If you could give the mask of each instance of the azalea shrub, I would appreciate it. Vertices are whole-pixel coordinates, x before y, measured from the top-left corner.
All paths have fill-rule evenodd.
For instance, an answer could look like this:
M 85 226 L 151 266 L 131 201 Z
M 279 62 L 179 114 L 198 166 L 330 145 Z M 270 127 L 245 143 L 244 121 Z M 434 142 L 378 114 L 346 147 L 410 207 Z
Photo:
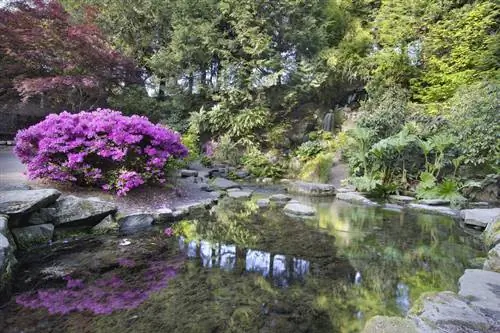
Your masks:
M 59 181 L 67 181 L 82 185 L 99 187 L 105 190 L 115 192 L 119 195 L 125 195 L 132 189 L 146 183 L 165 183 L 169 169 L 179 160 L 187 156 L 189 150 L 182 144 L 179 134 L 162 125 L 152 123 L 144 116 L 124 116 L 120 112 L 108 109 L 97 109 L 97 110 L 73 114 L 66 112 L 49 115 L 41 122 L 17 133 L 15 152 L 22 162 L 27 165 L 29 179 L 43 178 Z

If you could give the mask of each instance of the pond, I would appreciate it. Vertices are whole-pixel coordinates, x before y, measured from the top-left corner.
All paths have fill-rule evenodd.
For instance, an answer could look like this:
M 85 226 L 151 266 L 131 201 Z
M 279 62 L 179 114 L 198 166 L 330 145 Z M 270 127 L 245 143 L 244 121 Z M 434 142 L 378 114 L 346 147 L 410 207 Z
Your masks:
M 480 241 L 465 233 L 451 218 L 422 214 L 390 211 L 353 205 L 330 199 L 311 202 L 318 209 L 318 217 L 305 220 L 286 216 L 278 209 L 259 210 L 255 203 L 223 200 L 211 215 L 174 225 L 175 236 L 169 238 L 160 228 L 140 235 L 88 235 L 73 239 L 58 241 L 20 256 L 20 269 L 14 287 L 14 298 L 0 308 L 0 331 L 5 333 L 20 332 L 324 332 L 359 332 L 369 318 L 375 315 L 404 315 L 423 292 L 457 289 L 457 281 L 471 260 L 483 254 Z

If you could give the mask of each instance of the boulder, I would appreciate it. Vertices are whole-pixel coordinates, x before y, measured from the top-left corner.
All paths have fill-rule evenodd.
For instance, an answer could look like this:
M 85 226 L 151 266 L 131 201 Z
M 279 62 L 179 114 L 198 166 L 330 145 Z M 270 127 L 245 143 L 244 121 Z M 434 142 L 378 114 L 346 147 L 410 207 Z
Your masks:
M 445 206 L 450 204 L 450 200 L 440 199 L 422 199 L 424 200 L 419 200 L 418 203 L 426 205 L 437 206 Z
M 483 238 L 484 242 L 487 247 L 487 248 L 491 248 L 495 246 L 500 243 L 500 221 L 495 221 L 497 222 L 489 223 L 488 225 L 485 229 L 483 234 Z
M 43 189 L 41 190 L 16 190 L 0 192 L 0 213 L 11 215 L 22 215 L 33 212 L 41 208 L 47 207 L 55 202 L 61 194 L 60 192 L 54 189 Z
M 186 177 L 197 177 L 198 175 L 198 171 L 194 170 L 183 169 L 179 171 L 181 172 L 180 173 L 181 177 L 185 178 Z
M 497 244 L 495 247 L 488 252 L 488 255 L 483 267 L 484 270 L 493 271 L 499 273 L 500 273 L 500 244 Z
M 55 217 L 57 212 L 56 208 L 51 207 L 47 208 L 41 208 L 39 211 L 32 213 L 27 222 L 28 225 L 36 225 L 41 224 L 52 223 Z
M 9 229 L 9 227 L 8 223 L 9 217 L 6 215 L 4 215 L 0 214 L 0 234 L 1 234 L 7 238 L 10 244 L 13 248 L 15 251 L 16 249 L 16 244 L 12 235 Z
M 232 191 L 228 192 L 227 196 L 230 198 L 235 199 L 247 199 L 251 198 L 252 194 L 252 192 L 251 191 L 247 191 L 235 190 L 237 191 Z
M 380 316 L 374 316 L 367 322 L 362 332 L 363 333 L 418 333 L 417 328 L 412 320 L 398 317 Z
M 292 181 L 287 183 L 286 184 L 287 190 L 292 193 L 296 193 L 301 194 L 313 196 L 335 196 L 335 188 L 332 184 L 314 183 L 299 181 Z
M 133 213 L 133 214 L 121 217 L 118 221 L 119 227 L 119 231 L 125 234 L 129 234 L 146 230 L 150 229 L 152 227 L 154 219 L 151 214 L 143 213 Z
M 218 177 L 214 179 L 212 183 L 212 187 L 222 190 L 227 190 L 233 188 L 241 188 L 241 186 L 237 183 L 227 179 L 219 177 Z
M 459 280 L 459 295 L 467 298 L 472 306 L 479 309 L 485 315 L 495 320 L 499 328 L 500 326 L 500 273 L 476 269 L 466 269 L 465 272 Z
M 270 203 L 270 200 L 268 199 L 258 199 L 256 202 L 257 206 L 261 209 L 263 209 L 269 207 Z
M 365 197 L 361 194 L 357 192 L 343 192 L 341 193 L 337 193 L 337 199 L 340 200 L 349 202 L 359 204 L 370 206 L 378 206 L 378 203 L 375 202 Z
M 427 213 L 434 214 L 449 216 L 449 217 L 456 218 L 459 216 L 459 212 L 455 210 L 445 206 L 435 206 L 420 204 L 414 203 L 410 203 L 407 207 L 411 209 Z
M 296 203 L 288 203 L 283 209 L 285 213 L 295 216 L 314 216 L 316 213 L 316 209 L 313 207 L 304 204 Z
M 408 316 L 415 322 L 418 330 L 422 332 L 487 332 L 491 325 L 488 319 L 469 305 L 466 299 L 461 297 L 450 291 L 435 293 L 428 293 L 421 295 L 411 310 Z
M 460 216 L 464 221 L 465 224 L 473 225 L 481 227 L 487 227 L 488 224 L 498 221 L 500 221 L 500 208 L 490 208 L 488 209 L 466 209 L 460 211 Z
M 163 223 L 172 222 L 173 220 L 173 213 L 172 209 L 168 208 L 163 208 L 156 210 L 153 214 L 153 215 L 155 223 Z
M 35 245 L 45 244 L 52 240 L 53 235 L 54 231 L 54 225 L 50 224 L 39 224 L 41 225 L 27 226 L 29 227 L 14 228 L 11 230 L 17 244 L 19 248 L 23 249 L 27 249 Z
M 17 263 L 17 261 L 14 255 L 15 247 L 4 234 L 0 233 L 0 299 L 3 299 L 5 293 L 8 293 L 8 288 L 11 280 L 14 267 Z
M 390 195 L 388 198 L 389 201 L 393 203 L 406 204 L 412 202 L 416 200 L 414 197 L 401 195 Z
M 56 209 L 56 212 L 53 221 L 55 226 L 73 227 L 76 226 L 88 226 L 92 227 L 101 221 L 107 216 L 116 212 L 118 207 L 113 203 L 92 199 L 84 199 L 73 196 L 67 196 L 57 201 L 52 207 Z
M 118 225 L 116 221 L 113 217 L 112 215 L 107 215 L 103 220 L 93 227 L 92 226 L 92 231 L 96 233 L 104 233 L 112 231 L 117 230 L 119 226 Z

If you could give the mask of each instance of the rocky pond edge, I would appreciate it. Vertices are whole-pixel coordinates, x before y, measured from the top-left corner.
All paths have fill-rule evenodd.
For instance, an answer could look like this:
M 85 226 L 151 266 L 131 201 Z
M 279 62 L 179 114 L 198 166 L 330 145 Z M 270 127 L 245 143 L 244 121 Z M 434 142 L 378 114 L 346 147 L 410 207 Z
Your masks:
M 482 269 L 467 269 L 459 281 L 459 293 L 448 291 L 422 294 L 405 318 L 398 317 L 376 316 L 368 321 L 363 332 L 367 333 L 376 332 L 500 332 L 500 208 L 477 208 L 457 210 L 448 207 L 449 202 L 438 200 L 418 201 L 414 198 L 406 196 L 390 196 L 387 203 L 376 202 L 349 188 L 335 189 L 332 185 L 292 181 L 283 181 L 289 193 L 314 196 L 335 196 L 339 200 L 362 205 L 397 211 L 412 210 L 448 216 L 476 228 L 484 228 L 483 239 L 489 254 Z M 252 198 L 253 190 L 244 188 L 238 183 L 218 176 L 210 184 L 210 188 L 201 189 L 210 192 L 210 198 L 169 208 L 165 208 L 149 211 L 122 212 L 112 203 L 96 198 L 81 198 L 73 196 L 61 196 L 62 192 L 52 189 L 31 190 L 26 188 L 0 191 L 0 294 L 8 295 L 8 282 L 11 278 L 17 261 L 14 254 L 17 249 L 27 249 L 38 244 L 45 244 L 53 239 L 55 233 L 89 227 L 93 232 L 100 233 L 118 229 L 123 235 L 149 229 L 155 224 L 168 224 L 205 213 L 217 204 L 219 199 L 224 196 L 234 200 L 247 200 Z M 280 207 L 286 215 L 299 218 L 308 218 L 317 215 L 314 207 L 299 202 L 286 194 L 273 194 L 268 197 L 254 200 L 259 208 Z M 189 175 L 184 172 L 183 177 L 195 177 L 194 173 Z

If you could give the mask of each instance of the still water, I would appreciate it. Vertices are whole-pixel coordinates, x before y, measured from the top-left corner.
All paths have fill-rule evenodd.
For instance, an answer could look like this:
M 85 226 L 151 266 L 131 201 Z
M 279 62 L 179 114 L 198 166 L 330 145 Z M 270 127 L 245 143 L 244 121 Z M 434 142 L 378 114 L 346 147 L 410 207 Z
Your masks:
M 62 240 L 23 255 L 12 299 L 0 308 L 0 332 L 313 332 L 359 332 L 369 318 L 375 315 L 405 315 L 420 294 L 430 291 L 456 290 L 458 279 L 474 258 L 483 255 L 479 241 L 463 232 L 455 221 L 446 217 L 368 208 L 330 200 L 312 202 L 318 210 L 318 218 L 299 220 L 283 215 L 279 209 L 259 210 L 253 202 L 237 203 L 223 200 L 212 215 L 174 225 L 175 236 L 167 237 L 161 228 L 144 234 L 124 237 L 119 235 L 81 236 L 76 239 Z

